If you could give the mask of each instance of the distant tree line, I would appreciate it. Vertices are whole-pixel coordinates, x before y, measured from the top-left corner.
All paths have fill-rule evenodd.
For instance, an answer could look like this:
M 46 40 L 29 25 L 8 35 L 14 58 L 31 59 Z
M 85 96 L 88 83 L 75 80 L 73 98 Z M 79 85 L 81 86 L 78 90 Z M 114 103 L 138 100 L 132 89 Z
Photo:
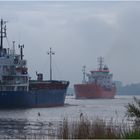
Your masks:
M 116 83 L 117 90 L 117 94 L 120 95 L 140 95 L 140 83 L 135 83 L 134 85 L 134 83 L 127 85 L 123 86 L 121 82 L 118 81 L 114 83 Z

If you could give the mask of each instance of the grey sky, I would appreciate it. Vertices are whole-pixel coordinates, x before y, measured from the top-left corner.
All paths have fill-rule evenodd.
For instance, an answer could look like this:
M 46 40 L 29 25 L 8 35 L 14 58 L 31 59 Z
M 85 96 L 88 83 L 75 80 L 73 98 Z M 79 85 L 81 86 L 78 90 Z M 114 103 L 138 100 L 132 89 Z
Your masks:
M 46 53 L 50 46 L 57 53 L 53 57 L 53 77 L 56 79 L 70 80 L 71 86 L 75 83 L 81 82 L 82 78 L 82 66 L 87 65 L 87 72 L 97 67 L 97 59 L 99 56 L 103 56 L 112 73 L 114 74 L 114 80 L 120 80 L 125 84 L 133 82 L 140 82 L 140 78 L 139 74 L 140 70 L 140 66 L 139 62 L 140 58 L 140 2 L 70 2 L 41 2 L 0 2 L 0 17 L 8 21 L 7 26 L 8 30 L 8 39 L 11 46 L 14 39 L 17 45 L 20 43 L 25 45 L 24 53 L 28 63 L 29 72 L 31 77 L 35 79 L 35 71 L 43 72 L 45 78 L 49 78 L 49 58 Z M 8 46 L 8 44 L 5 40 L 5 45 Z

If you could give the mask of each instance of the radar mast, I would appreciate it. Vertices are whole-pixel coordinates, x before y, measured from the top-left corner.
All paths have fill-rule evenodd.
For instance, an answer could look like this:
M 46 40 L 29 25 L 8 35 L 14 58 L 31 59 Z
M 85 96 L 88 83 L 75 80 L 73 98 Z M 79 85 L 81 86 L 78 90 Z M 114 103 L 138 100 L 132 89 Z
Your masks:
M 102 71 L 103 70 L 103 66 L 104 58 L 103 57 L 99 57 L 98 59 L 99 65 L 99 70 Z
M 51 46 L 50 49 L 48 53 L 47 53 L 50 57 L 50 82 L 52 79 L 52 55 L 56 54 L 53 52 Z
M 82 70 L 83 74 L 83 81 L 82 82 L 83 84 L 86 83 L 86 77 L 85 79 L 86 75 L 86 66 L 84 65 Z
M 7 37 L 6 32 L 6 21 L 3 21 L 3 19 L 1 19 L 0 24 L 1 24 L 0 27 L 0 35 L 1 41 L 0 48 L 0 52 L 3 48 L 3 38 Z

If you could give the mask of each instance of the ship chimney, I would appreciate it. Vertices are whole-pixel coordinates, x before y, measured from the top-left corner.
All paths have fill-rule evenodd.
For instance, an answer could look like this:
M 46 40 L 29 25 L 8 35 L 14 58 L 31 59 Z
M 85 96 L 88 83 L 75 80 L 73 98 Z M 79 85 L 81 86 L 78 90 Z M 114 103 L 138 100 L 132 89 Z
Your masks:
M 42 73 L 38 73 L 36 72 L 37 77 L 37 81 L 43 81 L 43 74 Z

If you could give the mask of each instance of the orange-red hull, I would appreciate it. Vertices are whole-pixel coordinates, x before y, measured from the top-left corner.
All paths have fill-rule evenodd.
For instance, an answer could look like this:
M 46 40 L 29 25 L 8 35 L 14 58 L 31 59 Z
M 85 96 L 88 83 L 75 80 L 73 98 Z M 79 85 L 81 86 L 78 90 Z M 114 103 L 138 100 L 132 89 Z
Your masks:
M 109 88 L 104 88 L 99 85 L 93 84 L 76 84 L 75 86 L 74 84 L 75 96 L 76 94 L 76 99 L 89 99 L 100 98 L 104 98 L 109 99 L 114 98 L 114 97 L 116 93 L 116 89 L 115 87 Z

